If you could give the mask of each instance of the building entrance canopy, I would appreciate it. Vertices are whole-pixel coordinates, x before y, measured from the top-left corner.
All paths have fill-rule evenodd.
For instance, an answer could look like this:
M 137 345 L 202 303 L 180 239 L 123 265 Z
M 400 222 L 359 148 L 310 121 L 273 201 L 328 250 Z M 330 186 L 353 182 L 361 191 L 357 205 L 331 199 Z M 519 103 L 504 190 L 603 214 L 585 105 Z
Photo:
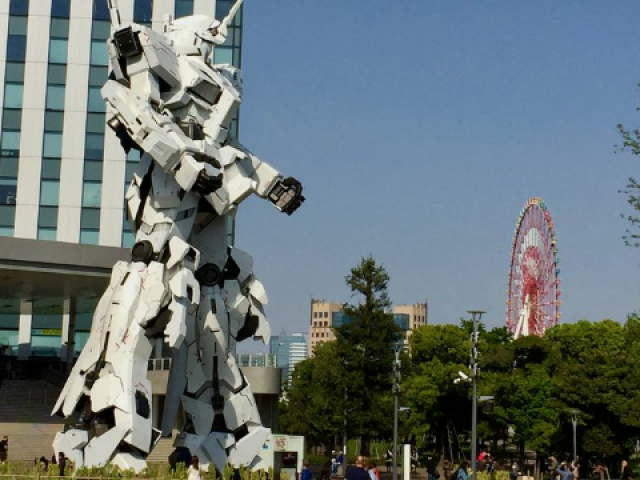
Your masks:
M 92 315 L 98 301 L 108 284 L 113 264 L 119 260 L 127 259 L 130 255 L 128 249 L 16 238 L 0 238 L 0 345 L 6 354 L 13 354 L 25 358 L 33 355 L 54 356 L 71 359 L 73 352 L 79 350 L 87 339 L 91 324 Z

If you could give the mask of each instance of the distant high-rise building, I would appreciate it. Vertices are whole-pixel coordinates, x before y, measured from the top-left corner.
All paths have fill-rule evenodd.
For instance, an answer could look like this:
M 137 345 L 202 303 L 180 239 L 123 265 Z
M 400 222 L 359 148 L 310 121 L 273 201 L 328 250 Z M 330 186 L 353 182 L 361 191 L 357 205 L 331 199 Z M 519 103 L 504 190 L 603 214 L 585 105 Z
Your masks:
M 308 358 L 308 339 L 306 333 L 299 332 L 295 332 L 290 335 L 286 335 L 283 331 L 280 335 L 272 336 L 269 345 L 269 354 L 276 356 L 276 363 L 277 367 L 282 369 L 282 385 L 291 386 L 293 371 L 296 365 L 300 362 Z
M 312 299 L 311 304 L 309 338 L 309 356 L 313 356 L 313 351 L 316 346 L 325 342 L 335 340 L 335 335 L 332 328 L 341 326 L 351 320 L 343 312 L 343 304 L 330 302 L 324 300 Z M 390 312 L 393 316 L 394 322 L 403 330 L 403 345 L 406 350 L 409 345 L 409 338 L 413 330 L 418 327 L 427 324 L 428 310 L 428 304 L 426 302 L 410 305 L 398 305 L 393 307 Z

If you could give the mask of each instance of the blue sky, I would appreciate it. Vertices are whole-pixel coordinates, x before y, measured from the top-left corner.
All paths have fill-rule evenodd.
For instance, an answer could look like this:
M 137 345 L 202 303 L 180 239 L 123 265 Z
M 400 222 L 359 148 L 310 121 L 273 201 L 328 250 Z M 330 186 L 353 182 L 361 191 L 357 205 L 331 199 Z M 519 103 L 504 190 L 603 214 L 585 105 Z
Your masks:
M 255 198 L 245 202 L 237 218 L 237 246 L 254 255 L 254 268 L 271 295 L 267 310 L 274 332 L 308 330 L 310 297 L 339 301 L 350 300 L 344 277 L 362 256 L 371 254 L 386 267 L 391 277 L 389 292 L 394 304 L 429 301 L 429 323 L 454 323 L 470 308 L 486 309 L 488 326 L 503 325 L 511 239 L 520 210 L 529 197 L 543 197 L 555 221 L 561 261 L 563 321 L 614 319 L 620 321 L 640 306 L 640 251 L 623 246 L 625 198 L 617 193 L 629 176 L 640 172 L 640 159 L 613 151 L 620 139 L 615 124 L 640 125 L 640 115 L 634 111 L 640 102 L 637 19 L 640 15 L 640 2 L 550 1 L 522 2 L 493 1 L 369 0 L 246 0 L 243 63 L 245 86 L 241 120 L 242 142 L 285 174 L 297 177 L 305 185 L 306 204 L 290 218 Z

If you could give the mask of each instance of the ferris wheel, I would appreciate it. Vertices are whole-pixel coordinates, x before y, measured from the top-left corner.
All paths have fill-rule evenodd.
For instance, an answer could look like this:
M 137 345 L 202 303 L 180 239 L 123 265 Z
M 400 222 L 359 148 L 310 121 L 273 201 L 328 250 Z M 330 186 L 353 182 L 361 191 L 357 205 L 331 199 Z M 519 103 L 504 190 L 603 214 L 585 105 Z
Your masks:
M 506 321 L 515 338 L 528 335 L 543 335 L 546 330 L 557 323 L 561 316 L 559 309 L 561 305 L 560 296 L 561 295 L 558 265 L 559 261 L 553 222 L 544 202 L 538 198 L 530 198 L 520 214 L 513 239 L 509 277 Z

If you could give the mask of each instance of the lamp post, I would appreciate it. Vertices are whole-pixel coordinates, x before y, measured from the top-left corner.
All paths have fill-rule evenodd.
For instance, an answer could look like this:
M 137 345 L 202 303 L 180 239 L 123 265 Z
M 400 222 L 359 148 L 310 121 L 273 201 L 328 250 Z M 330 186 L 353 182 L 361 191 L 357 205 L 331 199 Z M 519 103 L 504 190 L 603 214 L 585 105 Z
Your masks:
M 470 356 L 470 371 L 472 379 L 472 386 L 473 390 L 472 399 L 472 447 L 471 452 L 472 480 L 477 480 L 477 378 L 479 374 L 479 370 L 477 365 L 478 355 L 477 349 L 479 341 L 478 324 L 482 316 L 486 312 L 479 310 L 471 310 L 466 313 L 471 314 L 473 326 L 471 355 Z
M 344 426 L 343 439 L 343 454 L 346 464 L 347 452 L 347 403 L 348 399 L 347 392 L 347 388 L 345 384 L 344 391 L 344 410 L 343 414 L 344 418 L 343 422 Z
M 578 416 L 582 413 L 577 409 L 570 409 L 569 412 L 571 415 L 573 431 L 573 460 L 575 461 L 577 458 L 577 424 Z
M 393 364 L 393 383 L 394 407 L 393 430 L 393 473 L 393 480 L 398 480 L 397 463 L 397 453 L 398 447 L 397 443 L 398 431 L 398 399 L 400 388 L 399 381 L 400 383 L 400 361 L 399 356 L 400 352 L 400 348 L 395 348 L 395 358 Z

